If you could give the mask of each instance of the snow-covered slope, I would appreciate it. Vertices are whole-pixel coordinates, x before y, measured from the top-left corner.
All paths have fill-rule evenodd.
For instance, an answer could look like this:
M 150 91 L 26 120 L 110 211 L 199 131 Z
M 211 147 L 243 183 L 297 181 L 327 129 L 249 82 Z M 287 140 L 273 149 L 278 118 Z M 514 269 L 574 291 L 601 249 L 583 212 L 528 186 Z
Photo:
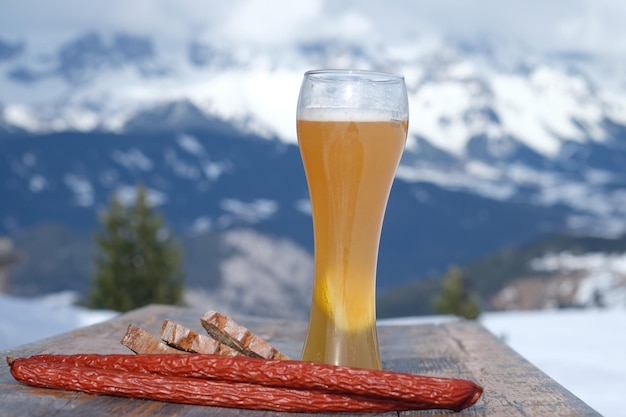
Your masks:
M 295 144 L 295 104 L 303 71 L 315 67 L 341 66 L 396 71 L 405 75 L 410 99 L 410 133 L 399 177 L 406 180 L 431 182 L 445 188 L 464 190 L 497 199 L 530 201 L 543 206 L 563 204 L 580 212 L 569 219 L 570 227 L 616 234 L 625 230 L 626 196 L 617 186 L 625 181 L 626 141 L 626 91 L 605 88 L 603 83 L 564 60 L 531 61 L 524 56 L 509 58 L 505 66 L 495 52 L 470 50 L 452 42 L 417 36 L 394 43 L 361 43 L 351 39 L 293 41 L 278 45 L 223 44 L 218 41 L 193 40 L 181 43 L 175 53 L 163 54 L 157 39 L 120 33 L 106 34 L 91 31 L 44 50 L 32 50 L 28 43 L 13 45 L 13 52 L 0 62 L 0 131 L 42 133 L 65 130 L 124 132 L 210 128 L 209 120 L 224 120 L 242 131 Z
M 471 138 L 483 135 L 496 145 L 505 138 L 510 137 L 545 157 L 556 157 L 566 141 L 582 142 L 610 140 L 610 132 L 603 123 L 626 124 L 626 91 L 605 90 L 590 74 L 572 72 L 564 63 L 528 63 L 520 56 L 514 69 L 500 67 L 493 56 L 468 52 L 453 44 L 412 39 L 397 45 L 368 45 L 355 42 L 329 41 L 268 47 L 234 45 L 228 48 L 197 41 L 181 44 L 178 53 L 170 55 L 159 54 L 156 40 L 119 33 L 108 39 L 107 35 L 91 32 L 80 35 L 55 49 L 38 50 L 12 56 L 0 64 L 6 71 L 1 79 L 4 124 L 32 131 L 89 130 L 99 127 L 109 130 L 123 130 L 125 122 L 136 113 L 159 104 L 187 99 L 207 114 L 239 121 L 260 133 L 272 133 L 286 141 L 295 142 L 294 116 L 296 99 L 303 71 L 311 68 L 341 66 L 397 71 L 406 77 L 411 107 L 411 137 L 422 137 L 441 150 L 457 156 L 465 155 Z M 31 55 L 50 57 L 39 64 Z
M 188 305 L 200 308 L 209 306 L 226 314 L 244 314 L 297 319 L 307 319 L 310 307 L 312 287 L 313 260 L 309 253 L 287 240 L 273 241 L 267 237 L 250 230 L 238 230 L 226 233 L 223 244 L 230 255 L 220 265 L 222 280 L 220 287 L 208 291 L 199 289 L 187 294 L 186 298 Z
M 558 253 L 550 252 L 530 261 L 530 268 L 536 275 L 527 276 L 506 285 L 491 301 L 492 307 L 499 309 L 544 309 L 564 307 L 591 308 L 601 307 L 620 308 L 626 307 L 626 254 L 597 252 L 577 253 L 563 251 Z

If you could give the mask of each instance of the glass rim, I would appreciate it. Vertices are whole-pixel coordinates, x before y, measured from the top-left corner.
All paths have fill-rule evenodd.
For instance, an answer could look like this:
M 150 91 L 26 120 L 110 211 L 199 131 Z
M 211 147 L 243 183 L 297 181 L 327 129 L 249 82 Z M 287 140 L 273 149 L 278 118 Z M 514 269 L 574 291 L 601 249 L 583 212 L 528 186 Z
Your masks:
M 305 78 L 308 77 L 329 81 L 341 79 L 345 81 L 345 78 L 375 82 L 404 82 L 404 76 L 396 73 L 372 70 L 354 69 L 335 69 L 329 68 L 327 69 L 318 69 L 306 71 L 304 74 Z

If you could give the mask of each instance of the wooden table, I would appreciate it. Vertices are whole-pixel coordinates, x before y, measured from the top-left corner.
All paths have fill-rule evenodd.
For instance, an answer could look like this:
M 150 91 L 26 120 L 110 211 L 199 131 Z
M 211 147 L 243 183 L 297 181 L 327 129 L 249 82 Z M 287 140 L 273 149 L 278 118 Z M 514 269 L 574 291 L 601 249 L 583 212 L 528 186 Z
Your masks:
M 476 405 L 459 413 L 436 411 L 389 413 L 384 415 L 415 416 L 419 415 L 500 416 L 599 416 L 599 414 L 505 345 L 476 322 L 452 321 L 436 324 L 379 326 L 379 342 L 385 369 L 430 375 L 470 379 L 484 387 L 484 394 Z M 6 361 L 0 361 L 0 416 L 131 416 L 135 417 L 150 416 L 277 416 L 283 413 L 194 406 L 106 396 L 93 396 L 79 393 L 35 388 L 17 383 L 11 376 Z M 164 319 L 169 319 L 201 332 L 200 318 L 204 311 L 168 306 L 152 305 L 117 317 L 109 321 L 6 351 L 5 356 L 19 357 L 42 353 L 70 354 L 75 353 L 131 353 L 120 341 L 130 322 L 158 336 Z M 305 323 L 292 321 L 234 316 L 235 320 L 269 341 L 286 354 L 296 359 L 299 355 L 305 332 Z

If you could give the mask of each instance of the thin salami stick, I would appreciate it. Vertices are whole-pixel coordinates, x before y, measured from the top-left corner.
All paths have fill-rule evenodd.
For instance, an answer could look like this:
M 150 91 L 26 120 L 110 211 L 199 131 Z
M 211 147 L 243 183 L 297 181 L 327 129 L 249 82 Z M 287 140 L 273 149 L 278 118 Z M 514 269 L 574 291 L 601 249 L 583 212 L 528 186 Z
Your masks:
M 78 391 L 95 395 L 108 395 L 208 406 L 264 410 L 286 412 L 381 412 L 410 410 L 416 407 L 410 402 L 394 401 L 351 395 L 271 387 L 247 383 L 238 383 L 171 376 L 78 366 L 69 363 L 33 361 L 28 359 L 17 359 L 11 362 L 11 372 L 17 380 L 36 387 Z
M 265 386 L 361 396 L 374 399 L 396 401 L 412 404 L 411 409 L 448 409 L 459 411 L 476 403 L 482 393 L 482 388 L 471 381 L 466 380 L 425 376 L 404 373 L 335 366 L 317 363 L 288 360 L 264 360 L 245 357 L 225 357 L 218 355 L 197 354 L 165 355 L 158 354 L 138 355 L 114 355 L 80 354 L 78 355 L 37 355 L 27 359 L 34 362 L 49 363 L 64 363 L 79 367 L 122 370 L 127 372 L 157 374 L 166 377 L 181 377 L 236 382 L 243 381 Z

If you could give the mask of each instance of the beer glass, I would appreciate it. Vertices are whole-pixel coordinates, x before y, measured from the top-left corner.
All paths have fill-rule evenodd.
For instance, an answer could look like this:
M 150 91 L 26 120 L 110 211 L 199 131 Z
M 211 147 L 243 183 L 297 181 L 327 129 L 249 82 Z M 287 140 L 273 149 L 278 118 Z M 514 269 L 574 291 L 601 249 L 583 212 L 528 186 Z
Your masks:
M 370 71 L 348 70 L 316 70 L 305 73 L 299 95 L 297 113 L 297 128 L 298 142 L 307 180 L 313 219 L 315 270 L 312 303 L 307 334 L 302 354 L 302 360 L 365 368 L 380 369 L 381 363 L 377 340 L 375 303 L 376 273 L 379 243 L 384 214 L 393 179 L 405 145 L 408 127 L 408 102 L 404 78 L 399 75 Z

